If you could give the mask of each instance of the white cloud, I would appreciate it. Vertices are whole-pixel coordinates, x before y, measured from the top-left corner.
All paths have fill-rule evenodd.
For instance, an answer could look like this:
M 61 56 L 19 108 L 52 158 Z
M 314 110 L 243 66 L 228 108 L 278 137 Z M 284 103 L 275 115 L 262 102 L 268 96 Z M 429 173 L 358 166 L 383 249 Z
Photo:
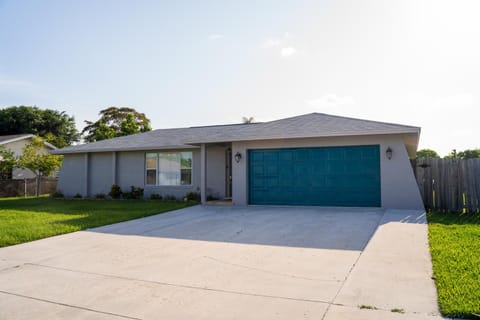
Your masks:
M 319 98 L 306 100 L 305 102 L 306 102 L 308 106 L 313 107 L 320 109 L 327 109 L 338 106 L 345 105 L 351 105 L 355 103 L 354 99 L 352 97 L 348 96 L 338 96 L 335 94 L 327 94 Z
M 263 48 L 270 48 L 279 46 L 281 44 L 281 40 L 279 39 L 272 38 L 267 40 L 260 46 Z
M 283 57 L 287 57 L 292 55 L 296 53 L 297 49 L 292 46 L 291 43 L 290 38 L 290 34 L 289 32 L 285 32 L 281 37 L 273 37 L 266 40 L 259 46 L 264 49 L 280 48 L 280 55 Z
M 292 55 L 296 53 L 297 50 L 293 47 L 290 46 L 286 47 L 285 47 L 280 50 L 280 53 L 282 57 L 287 57 Z
M 223 35 L 219 34 L 210 34 L 208 37 L 208 39 L 212 41 L 220 39 L 224 37 Z

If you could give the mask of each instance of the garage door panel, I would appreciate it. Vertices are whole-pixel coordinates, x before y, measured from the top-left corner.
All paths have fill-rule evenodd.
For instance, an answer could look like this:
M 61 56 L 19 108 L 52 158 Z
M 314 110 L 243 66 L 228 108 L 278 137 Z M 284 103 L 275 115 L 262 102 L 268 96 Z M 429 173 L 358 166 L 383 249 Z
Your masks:
M 380 206 L 380 168 L 379 145 L 374 146 L 333 147 L 311 148 L 298 148 L 259 150 L 249 150 L 249 203 L 254 204 L 309 205 L 340 206 Z

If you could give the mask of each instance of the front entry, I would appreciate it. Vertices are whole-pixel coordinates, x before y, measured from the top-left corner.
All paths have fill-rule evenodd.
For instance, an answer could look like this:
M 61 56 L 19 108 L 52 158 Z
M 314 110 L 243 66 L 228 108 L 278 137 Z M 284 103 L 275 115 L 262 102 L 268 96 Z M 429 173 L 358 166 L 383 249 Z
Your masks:
M 232 197 L 232 152 L 231 148 L 227 148 L 226 151 L 226 155 L 225 160 L 226 158 L 225 165 L 225 176 L 226 180 L 225 183 L 226 189 L 225 191 L 226 199 L 231 199 Z

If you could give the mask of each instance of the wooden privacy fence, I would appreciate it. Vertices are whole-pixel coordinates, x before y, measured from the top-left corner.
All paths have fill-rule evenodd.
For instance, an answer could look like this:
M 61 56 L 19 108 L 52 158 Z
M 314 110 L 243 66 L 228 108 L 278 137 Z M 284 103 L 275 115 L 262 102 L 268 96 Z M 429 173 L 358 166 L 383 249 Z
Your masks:
M 21 179 L 17 180 L 0 180 L 0 197 L 9 197 L 28 196 L 32 196 L 36 194 L 36 190 L 37 186 L 36 179 Z M 56 191 L 57 179 L 55 178 L 42 177 L 39 184 L 40 190 L 40 194 L 50 194 Z
M 424 203 L 426 209 L 444 212 L 480 212 L 480 159 L 451 159 L 421 158 L 412 160 L 412 164 L 416 178 Z

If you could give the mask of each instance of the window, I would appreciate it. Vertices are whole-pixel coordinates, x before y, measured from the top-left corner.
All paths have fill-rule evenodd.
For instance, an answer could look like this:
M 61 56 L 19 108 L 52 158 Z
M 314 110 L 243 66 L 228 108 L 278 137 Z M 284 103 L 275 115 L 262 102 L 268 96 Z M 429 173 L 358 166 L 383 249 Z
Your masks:
M 152 185 L 171 186 L 188 185 L 192 185 L 192 152 L 162 152 L 158 153 L 146 153 L 146 185 Z
M 156 184 L 157 166 L 157 158 L 158 158 L 156 153 L 147 153 L 146 156 L 146 184 L 149 185 L 154 185 Z

